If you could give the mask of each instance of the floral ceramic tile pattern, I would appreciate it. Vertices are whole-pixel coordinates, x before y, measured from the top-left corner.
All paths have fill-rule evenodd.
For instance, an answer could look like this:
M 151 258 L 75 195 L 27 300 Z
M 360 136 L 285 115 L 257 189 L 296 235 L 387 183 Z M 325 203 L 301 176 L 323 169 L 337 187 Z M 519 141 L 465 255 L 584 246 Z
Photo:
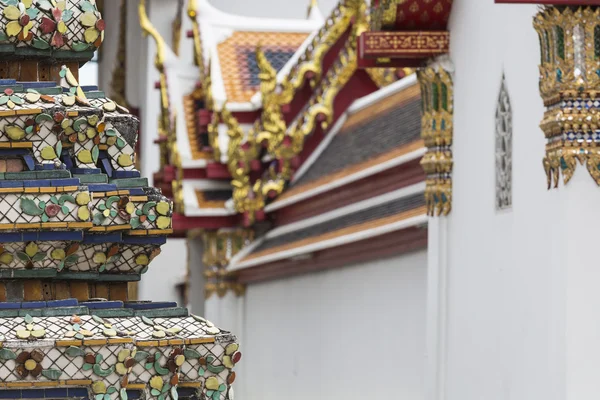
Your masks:
M 90 58 L 103 39 L 105 24 L 93 0 L 0 0 L 0 56 L 5 64 L 0 81 L 0 398 L 70 398 L 104 400 L 204 398 L 212 400 L 233 399 L 234 367 L 241 357 L 235 337 L 174 303 L 131 301 L 127 283 L 138 280 L 145 273 L 172 231 L 173 204 L 138 173 L 134 165 L 139 121 L 97 88 L 78 85 L 76 66 Z

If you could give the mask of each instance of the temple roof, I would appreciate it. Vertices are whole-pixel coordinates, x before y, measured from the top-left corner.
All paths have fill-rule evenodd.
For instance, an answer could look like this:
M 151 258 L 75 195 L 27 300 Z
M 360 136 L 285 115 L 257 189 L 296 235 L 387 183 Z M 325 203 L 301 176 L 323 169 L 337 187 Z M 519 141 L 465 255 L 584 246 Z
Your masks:
M 271 263 L 363 240 L 427 223 L 424 193 L 424 175 L 417 161 L 425 151 L 421 137 L 420 96 L 415 77 L 410 76 L 354 102 L 299 171 L 283 194 L 265 208 L 274 226 L 232 259 L 230 270 L 235 271 Z
M 354 116 L 361 118 L 358 113 L 353 115 L 343 126 L 316 161 L 298 178 L 294 180 L 284 194 L 277 199 L 280 200 L 295 193 L 306 190 L 308 186 L 318 185 L 324 178 L 333 179 L 345 176 L 353 172 L 381 162 L 381 158 L 400 147 L 404 148 L 408 144 L 420 140 L 420 99 L 418 95 L 411 98 L 405 98 L 403 102 L 396 103 L 397 98 L 390 99 L 394 108 L 378 112 L 370 108 L 366 109 L 362 120 L 353 118 Z M 404 98 L 407 93 L 402 93 Z
M 327 213 L 300 222 L 282 226 L 274 229 L 258 239 L 237 257 L 232 262 L 229 269 L 233 271 L 304 254 L 384 234 L 388 232 L 426 223 L 426 211 L 423 193 L 425 185 L 419 184 L 406 189 L 402 189 L 393 193 L 379 196 Z
M 332 129 L 328 136 L 299 170 L 291 181 L 289 187 L 273 202 L 266 206 L 267 213 L 276 210 L 327 190 L 333 190 L 336 186 L 335 182 L 351 181 L 354 176 L 358 179 L 368 175 L 370 170 L 377 171 L 382 166 L 397 158 L 413 153 L 420 157 L 423 150 L 423 143 L 421 139 L 420 95 L 414 74 L 408 77 L 355 102 L 340 121 L 342 123 Z
M 199 24 L 204 56 L 211 66 L 212 93 L 218 110 L 225 102 L 231 110 L 252 110 L 260 107 L 260 102 L 252 102 L 252 98 L 258 91 L 259 80 L 255 52 L 258 43 L 263 49 L 267 57 L 278 72 L 286 73 L 308 44 L 311 33 L 315 32 L 323 22 L 322 16 L 316 10 L 306 19 L 274 19 L 239 16 L 225 13 L 215 8 L 207 0 L 199 0 L 197 8 L 197 16 Z

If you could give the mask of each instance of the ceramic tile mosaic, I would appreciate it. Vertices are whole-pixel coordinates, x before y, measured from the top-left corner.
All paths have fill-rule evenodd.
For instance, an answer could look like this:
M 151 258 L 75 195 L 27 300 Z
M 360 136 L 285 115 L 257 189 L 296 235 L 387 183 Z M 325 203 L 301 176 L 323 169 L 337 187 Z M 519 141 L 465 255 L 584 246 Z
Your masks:
M 294 54 L 308 36 L 308 33 L 257 32 L 245 32 L 239 31 L 234 33 L 224 41 L 218 45 L 218 54 L 222 77 L 226 90 L 228 101 L 235 102 L 247 102 L 258 91 L 260 82 L 258 78 L 259 69 L 256 60 L 256 46 L 259 42 L 266 56 L 276 70 L 281 69 Z
M 72 68 L 89 60 L 103 38 L 104 24 L 94 0 L 0 0 L 0 72 L 10 79 L 0 79 L 0 399 L 155 399 L 159 400 L 196 399 L 223 400 L 232 398 L 233 369 L 241 356 L 234 336 L 171 302 L 132 302 L 128 283 L 141 278 L 172 231 L 173 204 L 157 189 L 150 187 L 134 166 L 139 120 L 96 88 L 80 86 Z M 40 71 L 48 75 L 49 82 L 18 82 L 24 77 L 41 76 Z

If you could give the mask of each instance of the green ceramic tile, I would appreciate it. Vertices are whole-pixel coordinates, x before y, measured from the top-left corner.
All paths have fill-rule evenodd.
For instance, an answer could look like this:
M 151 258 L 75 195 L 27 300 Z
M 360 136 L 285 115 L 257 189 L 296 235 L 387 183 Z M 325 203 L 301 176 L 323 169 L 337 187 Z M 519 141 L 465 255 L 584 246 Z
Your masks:
M 27 172 L 8 172 L 4 174 L 6 180 L 33 180 L 37 179 L 37 175 L 36 171 L 31 171 Z
M 81 183 L 81 184 L 98 183 L 108 183 L 108 179 L 107 175 L 103 174 L 74 174 L 73 177 L 75 178 L 79 178 Z
M 71 178 L 71 175 L 70 171 L 66 170 L 49 170 L 47 171 L 36 171 L 36 178 L 39 179 L 52 179 Z
M 48 88 L 38 88 L 35 90 L 41 94 L 50 95 L 58 95 L 62 93 L 62 88 L 58 87 L 52 87 Z
M 117 188 L 131 188 L 144 187 L 148 187 L 148 179 L 146 178 L 126 178 L 122 179 L 114 179 L 110 180 L 110 183 L 115 184 L 116 184 Z
M 62 316 L 81 315 L 85 315 L 89 314 L 88 308 L 83 306 L 79 306 L 77 307 L 65 307 L 49 308 L 43 309 L 43 315 L 48 317 L 55 316 Z
M 106 97 L 105 93 L 102 91 L 94 91 L 90 92 L 87 92 L 85 93 L 87 98 L 89 99 L 93 99 L 104 98 Z
M 58 274 L 55 269 L 34 269 L 30 270 L 14 270 L 13 275 L 14 278 L 50 278 L 54 277 Z
M 96 279 L 97 281 L 104 282 L 127 282 L 140 281 L 141 277 L 140 274 L 100 274 Z
M 16 309 L 12 310 L 0 310 L 0 318 L 5 317 L 15 317 L 19 316 L 19 313 L 20 309 Z
M 96 272 L 62 272 L 57 275 L 58 280 L 59 279 L 66 280 L 88 280 L 92 281 L 97 279 L 99 274 Z
M 118 317 L 132 317 L 135 315 L 134 310 L 130 309 L 126 309 L 91 309 L 90 314 L 99 316 L 103 318 Z
M 187 317 L 189 314 L 187 308 L 179 307 L 174 308 L 142 310 L 135 311 L 135 316 L 139 316 L 139 317 L 143 316 L 151 318 L 162 317 L 164 318 L 169 317 Z
M 23 316 L 29 315 L 33 317 L 42 317 L 44 309 L 20 309 L 19 312 L 18 316 L 25 317 Z

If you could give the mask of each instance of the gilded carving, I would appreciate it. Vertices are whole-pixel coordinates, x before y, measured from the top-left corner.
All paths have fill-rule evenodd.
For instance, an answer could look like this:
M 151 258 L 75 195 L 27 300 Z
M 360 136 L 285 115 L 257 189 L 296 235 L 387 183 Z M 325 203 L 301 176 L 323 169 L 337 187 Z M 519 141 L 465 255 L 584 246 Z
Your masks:
M 539 12 L 534 19 L 534 27 L 538 34 L 541 48 L 540 79 L 540 91 L 544 104 L 547 108 L 540 126 L 547 140 L 546 155 L 542 161 L 547 177 L 548 188 L 557 187 L 561 173 L 565 185 L 572 178 L 578 162 L 582 165 L 586 163 L 588 172 L 600 186 L 600 165 L 597 110 L 600 105 L 598 99 L 600 79 L 600 9 L 588 7 L 575 9 L 567 7 L 563 8 L 547 7 Z
M 161 148 L 161 162 L 167 163 L 176 167 L 176 176 L 172 183 L 174 207 L 177 213 L 184 213 L 183 188 L 182 182 L 183 176 L 183 171 L 181 167 L 181 159 L 178 151 L 176 134 L 177 130 L 175 113 L 172 109 L 169 98 L 166 72 L 164 67 L 167 46 L 163 38 L 150 21 L 147 15 L 146 8 L 146 0 L 140 0 L 138 8 L 140 24 L 143 34 L 152 36 L 156 43 L 157 51 L 155 58 L 155 65 L 159 73 L 159 81 L 161 105 L 161 115 L 159 116 L 158 131 L 160 138 L 167 138 Z
M 452 200 L 452 182 L 451 175 L 453 167 L 452 145 L 453 135 L 453 85 L 450 73 L 442 68 L 429 67 L 419 71 L 417 75 L 421 89 L 422 107 L 422 137 L 428 150 L 420 162 L 427 176 L 425 194 L 428 215 L 433 216 L 448 215 L 451 210 Z
M 244 286 L 236 282 L 235 278 L 226 268 L 232 258 L 255 238 L 253 230 L 237 229 L 236 230 L 210 231 L 204 232 L 203 237 L 204 242 L 203 261 L 205 268 L 204 275 L 206 280 L 205 289 L 205 297 L 208 298 L 215 294 L 222 298 L 230 289 L 238 296 L 243 295 L 245 290 Z

